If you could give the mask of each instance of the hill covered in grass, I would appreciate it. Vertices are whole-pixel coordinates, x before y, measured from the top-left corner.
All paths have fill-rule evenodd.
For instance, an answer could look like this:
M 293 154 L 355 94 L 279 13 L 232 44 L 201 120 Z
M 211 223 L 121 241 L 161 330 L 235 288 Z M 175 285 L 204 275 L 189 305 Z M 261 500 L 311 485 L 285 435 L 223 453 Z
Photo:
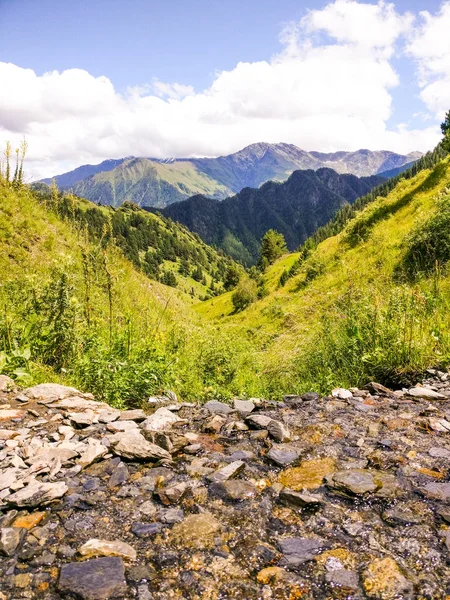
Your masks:
M 447 157 L 431 168 L 424 169 L 409 179 L 400 179 L 387 197 L 378 197 L 354 215 L 337 235 L 329 237 L 307 252 L 288 254 L 277 261 L 264 275 L 264 284 L 268 294 L 238 314 L 234 312 L 231 292 L 200 305 L 197 312 L 237 338 L 245 336 L 253 345 L 262 390 L 269 395 L 278 391 L 299 392 L 315 389 L 326 391 L 335 386 L 361 385 L 372 379 L 395 385 L 406 383 L 432 364 L 447 363 L 450 359 L 450 278 L 448 269 L 450 232 L 450 165 Z M 291 274 L 283 286 L 285 272 Z

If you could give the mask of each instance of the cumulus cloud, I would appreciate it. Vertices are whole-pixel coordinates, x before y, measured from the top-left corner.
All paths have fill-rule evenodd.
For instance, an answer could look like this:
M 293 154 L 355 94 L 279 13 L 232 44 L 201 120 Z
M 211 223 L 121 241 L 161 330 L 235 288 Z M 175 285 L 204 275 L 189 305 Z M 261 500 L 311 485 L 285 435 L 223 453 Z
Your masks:
M 442 5 L 438 13 L 432 16 L 428 11 L 420 12 L 421 22 L 411 37 L 407 49 L 408 53 L 417 60 L 419 71 L 419 83 L 421 90 L 420 96 L 429 110 L 438 118 L 442 118 L 445 113 L 450 107 L 450 1 L 446 1 Z
M 304 149 L 328 151 L 359 148 L 384 149 L 406 152 L 431 148 L 439 138 L 437 124 L 411 131 L 404 124 L 390 130 L 386 124 L 392 113 L 392 89 L 399 84 L 399 77 L 392 65 L 391 59 L 402 36 L 413 36 L 422 50 L 413 55 L 422 64 L 429 47 L 426 36 L 435 36 L 443 21 L 450 12 L 448 2 L 436 17 L 423 13 L 420 31 L 414 31 L 412 14 L 398 14 L 392 3 L 367 4 L 351 0 L 336 0 L 321 10 L 310 10 L 300 22 L 289 24 L 281 34 L 283 50 L 269 61 L 237 64 L 233 70 L 218 72 L 208 90 L 196 91 L 188 84 L 154 81 L 120 95 L 107 77 L 95 77 L 80 68 L 40 75 L 12 64 L 0 63 L 0 137 L 15 142 L 25 133 L 30 147 L 29 171 L 35 177 L 49 176 L 87 162 L 98 162 L 106 158 L 128 156 L 215 156 L 238 150 L 248 144 L 260 141 L 293 143 Z M 441 67 L 450 53 L 434 38 L 433 73 L 422 66 L 422 98 L 429 107 L 428 95 L 439 93 L 430 89 L 435 83 L 449 88 Z

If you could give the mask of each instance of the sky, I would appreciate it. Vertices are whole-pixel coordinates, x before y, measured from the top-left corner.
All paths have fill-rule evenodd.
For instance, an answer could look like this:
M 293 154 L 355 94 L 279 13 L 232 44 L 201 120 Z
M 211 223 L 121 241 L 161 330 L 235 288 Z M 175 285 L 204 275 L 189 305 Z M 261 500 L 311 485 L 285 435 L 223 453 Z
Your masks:
M 226 155 L 254 142 L 289 142 L 307 150 L 334 151 L 364 148 L 393 150 L 402 153 L 430 150 L 440 138 L 439 125 L 450 105 L 450 0 L 367 0 L 127 0 L 0 0 L 0 146 L 9 139 L 15 147 L 25 135 L 29 147 L 27 172 L 30 178 L 51 176 L 80 165 L 125 156 L 184 157 Z

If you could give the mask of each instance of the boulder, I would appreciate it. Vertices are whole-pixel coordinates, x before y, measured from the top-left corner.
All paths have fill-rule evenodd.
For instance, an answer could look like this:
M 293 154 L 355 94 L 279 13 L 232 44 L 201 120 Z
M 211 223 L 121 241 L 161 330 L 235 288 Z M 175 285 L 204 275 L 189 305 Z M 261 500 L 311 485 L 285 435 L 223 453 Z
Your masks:
M 154 461 L 163 459 L 170 460 L 171 456 L 166 450 L 147 441 L 140 432 L 129 431 L 129 432 L 118 433 L 110 438 L 113 452 L 117 455 L 130 460 Z
M 64 564 L 61 569 L 58 585 L 59 592 L 71 594 L 84 600 L 105 600 L 123 597 L 127 591 L 127 586 L 125 580 L 125 572 L 124 565 L 120 557 L 105 557 L 78 563 Z

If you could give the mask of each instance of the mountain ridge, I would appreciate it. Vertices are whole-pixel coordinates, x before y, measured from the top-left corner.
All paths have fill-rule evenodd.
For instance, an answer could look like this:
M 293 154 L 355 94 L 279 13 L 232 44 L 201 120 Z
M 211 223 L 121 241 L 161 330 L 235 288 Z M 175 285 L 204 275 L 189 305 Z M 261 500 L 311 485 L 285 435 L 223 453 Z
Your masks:
M 71 190 L 76 194 L 98 203 L 117 206 L 126 201 L 132 201 L 139 205 L 161 208 L 198 194 L 222 200 L 239 192 L 246 187 L 257 188 L 268 181 L 284 181 L 296 170 L 331 168 L 340 174 L 349 173 L 360 177 L 378 174 L 394 169 L 401 170 L 421 155 L 417 152 L 403 155 L 388 151 L 372 151 L 365 149 L 352 152 L 343 151 L 330 153 L 303 150 L 292 144 L 259 142 L 248 146 L 235 153 L 214 158 L 175 158 L 129 157 L 104 161 L 97 165 L 84 165 L 54 178 L 59 188 L 63 190 Z M 52 178 L 41 180 L 49 185 Z

